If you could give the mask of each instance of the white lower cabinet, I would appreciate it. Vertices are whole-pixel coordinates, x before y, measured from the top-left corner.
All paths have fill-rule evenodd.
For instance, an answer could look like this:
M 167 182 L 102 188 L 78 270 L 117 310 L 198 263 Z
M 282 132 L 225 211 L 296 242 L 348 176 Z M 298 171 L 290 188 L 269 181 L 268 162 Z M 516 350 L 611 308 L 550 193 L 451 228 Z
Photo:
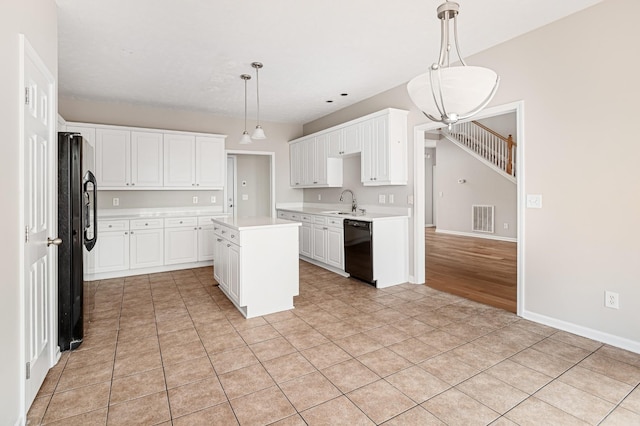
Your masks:
M 111 272 L 129 269 L 129 233 L 127 229 L 126 231 L 120 231 L 98 232 L 98 242 L 92 252 L 94 256 L 94 272 L 97 273 Z
M 197 217 L 185 217 L 183 218 L 177 218 L 165 219 L 164 226 L 165 239 L 164 262 L 166 265 L 175 264 L 196 262 L 198 259 L 198 240 Z
M 268 218 L 250 218 L 249 223 L 239 227 L 222 220 L 214 222 L 214 231 L 216 236 L 214 250 L 214 278 L 218 281 L 220 289 L 247 319 L 293 308 L 293 297 L 299 293 L 298 246 L 298 224 L 281 223 L 275 224 Z M 243 223 L 241 218 L 238 222 Z
M 310 223 L 303 222 L 300 228 L 299 249 L 300 254 L 308 257 L 312 257 L 312 244 L 313 234 L 312 236 L 313 229 L 313 225 Z
M 327 232 L 327 254 L 326 263 L 338 269 L 344 270 L 344 230 L 341 222 L 340 227 L 335 227 L 329 226 Z
M 164 241 L 163 229 L 154 229 L 132 230 L 130 234 L 130 269 L 153 267 L 163 265 L 163 239 Z
M 302 223 L 299 233 L 299 255 L 339 270 L 344 271 L 344 238 L 343 219 L 318 215 L 302 214 L 278 210 L 278 218 L 301 222 Z
M 193 263 L 197 266 L 202 266 L 214 259 L 216 252 L 213 218 L 220 216 L 166 218 L 152 218 L 121 220 L 98 220 L 98 241 L 92 252 L 85 252 L 85 279 L 90 280 L 116 277 L 130 275 L 134 270 L 136 274 L 181 269 L 181 265 Z

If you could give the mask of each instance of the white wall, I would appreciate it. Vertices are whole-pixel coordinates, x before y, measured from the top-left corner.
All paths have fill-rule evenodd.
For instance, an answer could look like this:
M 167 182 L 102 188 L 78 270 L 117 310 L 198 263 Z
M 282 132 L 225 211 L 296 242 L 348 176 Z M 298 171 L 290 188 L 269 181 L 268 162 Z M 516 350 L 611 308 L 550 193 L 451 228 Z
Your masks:
M 523 174 L 524 193 L 543 194 L 543 208 L 524 210 L 523 278 L 525 315 L 575 332 L 600 338 L 640 352 L 640 270 L 637 263 L 640 258 L 640 195 L 640 169 L 637 165 L 640 151 L 635 123 L 638 110 L 640 51 L 636 45 L 640 37 L 640 28 L 635 21 L 640 14 L 640 2 L 633 0 L 608 0 L 583 11 L 468 58 L 468 64 L 492 67 L 501 75 L 501 85 L 491 105 L 500 105 L 523 100 L 525 140 Z M 428 122 L 412 105 L 403 85 L 303 126 L 305 135 L 387 107 L 411 109 L 409 117 L 409 147 L 413 146 L 413 126 Z M 606 309 L 603 305 L 605 289 L 620 293 L 621 310 Z M 410 183 L 413 162 L 410 157 Z
M 203 112 L 180 110 L 119 103 L 90 101 L 67 98 L 59 98 L 59 113 L 68 121 L 152 128 L 222 134 L 228 135 L 225 145 L 227 150 L 262 151 L 275 153 L 275 174 L 276 202 L 302 202 L 302 192 L 289 187 L 289 154 L 287 142 L 302 135 L 302 126 L 297 124 L 275 123 L 265 122 L 261 124 L 268 136 L 267 140 L 255 141 L 250 145 L 238 145 L 244 126 L 244 120 L 208 114 Z M 125 191 L 110 191 L 105 197 L 107 202 L 103 206 L 108 205 L 113 196 L 121 197 L 120 209 L 134 207 L 126 201 L 131 199 L 135 207 L 154 207 L 161 197 L 166 196 L 165 206 L 179 206 L 184 202 L 186 206 L 192 206 L 190 191 L 164 191 L 159 195 L 152 191 L 135 191 L 135 201 L 131 198 L 131 194 Z M 222 205 L 222 192 L 217 191 L 217 198 L 217 205 Z M 203 206 L 212 206 L 208 201 L 211 196 L 205 196 L 206 200 Z
M 56 6 L 54 0 L 3 0 L 0 16 L 0 55 L 2 62 L 0 69 L 0 117 L 2 117 L 2 155 L 0 155 L 0 180 L 2 187 L 0 194 L 0 203 L 3 207 L 0 211 L 0 233 L 3 237 L 3 242 L 0 246 L 0 269 L 3 273 L 0 288 L 0 310 L 2 317 L 0 324 L 0 340 L 4 343 L 0 354 L 0 425 L 14 425 L 20 418 L 20 385 L 24 372 L 19 350 L 21 346 L 19 325 L 21 314 L 19 300 L 20 254 L 23 249 L 19 199 L 22 189 L 19 185 L 19 168 L 21 151 L 19 113 L 22 106 L 20 100 L 23 92 L 20 87 L 19 34 L 23 32 L 53 75 L 57 78 L 57 33 Z

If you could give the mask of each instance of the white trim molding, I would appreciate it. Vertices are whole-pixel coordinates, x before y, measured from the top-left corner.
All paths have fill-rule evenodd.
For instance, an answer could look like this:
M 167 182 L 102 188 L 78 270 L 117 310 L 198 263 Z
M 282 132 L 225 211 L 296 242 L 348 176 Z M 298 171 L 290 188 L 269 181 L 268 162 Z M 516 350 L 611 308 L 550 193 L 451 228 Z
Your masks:
M 434 141 L 425 141 L 425 133 L 442 127 L 442 123 L 429 122 L 414 126 L 413 152 L 414 166 L 414 203 L 413 228 L 414 232 L 413 239 L 413 271 L 410 271 L 410 282 L 417 284 L 422 284 L 426 282 L 425 271 L 425 238 L 424 234 L 425 210 L 425 189 L 424 150 L 428 143 L 431 148 Z M 524 228 L 525 218 L 523 201 L 525 192 L 524 173 L 524 154 L 525 144 L 524 121 L 524 101 L 518 101 L 507 104 L 488 108 L 476 115 L 475 120 L 511 112 L 515 112 L 517 127 L 516 136 L 517 146 L 516 151 L 517 207 L 517 215 L 518 219 L 517 232 L 517 312 L 520 316 L 524 312 L 525 292 L 524 271 L 525 267 L 524 244 L 525 239 Z
M 455 231 L 439 229 L 436 229 L 435 233 L 440 233 L 444 234 L 462 236 L 467 237 L 471 237 L 485 239 L 502 241 L 511 242 L 517 242 L 517 238 L 508 237 L 492 235 L 488 234 L 479 234 L 467 232 Z
M 561 330 L 600 342 L 640 354 L 640 342 L 631 340 L 626 338 L 585 327 L 575 324 L 526 310 L 521 315 L 523 318 Z

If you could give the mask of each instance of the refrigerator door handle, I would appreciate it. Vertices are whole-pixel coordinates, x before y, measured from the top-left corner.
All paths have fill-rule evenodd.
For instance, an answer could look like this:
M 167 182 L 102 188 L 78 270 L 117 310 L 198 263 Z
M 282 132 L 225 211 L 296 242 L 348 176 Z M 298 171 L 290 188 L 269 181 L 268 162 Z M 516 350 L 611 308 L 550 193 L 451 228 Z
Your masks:
M 85 208 L 85 215 L 84 244 L 88 251 L 91 251 L 97 242 L 97 190 L 96 179 L 94 175 L 91 171 L 87 171 L 84 177 L 84 183 L 83 188 L 86 199 Z M 88 238 L 88 234 L 87 230 L 89 227 L 90 209 L 91 203 L 93 208 L 93 232 L 92 238 Z M 92 203 L 89 201 L 88 186 L 90 182 L 92 185 L 93 198 Z

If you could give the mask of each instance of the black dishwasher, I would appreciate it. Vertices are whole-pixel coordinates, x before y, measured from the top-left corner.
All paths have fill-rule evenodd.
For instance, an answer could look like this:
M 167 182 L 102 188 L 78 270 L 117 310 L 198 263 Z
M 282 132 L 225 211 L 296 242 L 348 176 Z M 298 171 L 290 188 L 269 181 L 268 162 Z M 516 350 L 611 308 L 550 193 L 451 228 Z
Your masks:
M 373 274 L 372 224 L 372 222 L 363 221 L 348 219 L 344 219 L 345 270 L 351 277 L 359 279 L 375 286 L 376 285 Z

